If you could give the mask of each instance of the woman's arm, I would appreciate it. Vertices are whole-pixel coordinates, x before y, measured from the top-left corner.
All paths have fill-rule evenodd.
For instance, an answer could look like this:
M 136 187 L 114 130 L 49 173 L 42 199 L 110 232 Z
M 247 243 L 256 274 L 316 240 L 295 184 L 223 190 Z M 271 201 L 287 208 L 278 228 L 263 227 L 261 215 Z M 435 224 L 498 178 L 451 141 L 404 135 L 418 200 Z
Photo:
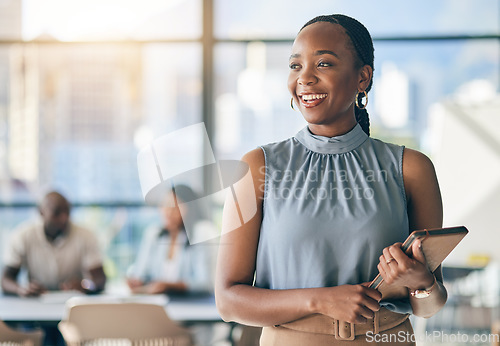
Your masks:
M 385 249 L 378 265 L 379 270 L 387 283 L 398 283 L 406 286 L 410 290 L 431 288 L 432 292 L 427 298 L 421 298 L 409 297 L 415 315 L 421 317 L 430 317 L 443 307 L 447 299 L 447 293 L 442 283 L 443 279 L 440 265 L 433 274 L 428 270 L 424 255 L 420 247 L 420 240 L 412 244 L 413 258 L 407 257 L 400 248 L 401 244 L 397 243 Z M 429 158 L 420 152 L 405 148 L 403 159 L 403 176 L 407 199 L 407 210 L 409 219 L 410 231 L 428 228 L 438 228 L 442 227 L 443 212 L 441 196 L 438 183 L 433 165 Z
M 137 294 L 151 294 L 174 293 L 183 293 L 188 291 L 188 287 L 185 282 L 180 281 L 178 282 L 153 281 L 146 284 L 138 284 L 134 286 L 134 281 L 129 282 L 129 287 L 132 293 Z
M 180 274 L 179 281 L 185 283 L 187 291 L 201 293 L 214 293 L 214 287 L 215 265 L 217 247 L 219 242 L 219 235 L 216 231 L 216 227 L 209 221 L 205 220 L 196 224 L 195 227 L 196 231 L 206 235 L 212 235 L 217 234 L 216 239 L 211 239 L 198 243 L 189 245 L 185 247 L 180 268 Z
M 159 234 L 161 230 L 161 225 L 154 225 L 146 228 L 140 241 L 138 252 L 133 264 L 127 269 L 127 279 L 131 279 L 130 282 L 133 286 L 143 285 L 151 279 L 150 273 L 159 270 L 161 263 L 157 263 L 155 255 L 156 255 L 159 242 Z
M 314 313 L 321 313 L 340 320 L 356 323 L 362 323 L 373 316 L 373 312 L 378 310 L 381 296 L 379 292 L 361 285 L 344 285 L 336 287 L 282 290 L 265 289 L 253 287 L 257 249 L 262 218 L 262 205 L 264 194 L 265 165 L 263 152 L 259 149 L 255 149 L 244 156 L 242 160 L 249 165 L 252 176 L 253 186 L 236 184 L 234 188 L 234 195 L 238 201 L 236 208 L 227 202 L 224 208 L 222 237 L 220 242 L 217 266 L 215 293 L 217 306 L 223 319 L 227 321 L 236 321 L 247 325 L 266 326 L 286 323 Z M 249 221 L 240 227 L 232 230 L 229 225 L 237 224 L 243 215 L 248 214 L 237 210 L 246 206 L 252 209 L 252 203 L 256 203 L 257 209 L 255 216 Z M 246 200 L 241 200 L 249 196 L 256 196 Z

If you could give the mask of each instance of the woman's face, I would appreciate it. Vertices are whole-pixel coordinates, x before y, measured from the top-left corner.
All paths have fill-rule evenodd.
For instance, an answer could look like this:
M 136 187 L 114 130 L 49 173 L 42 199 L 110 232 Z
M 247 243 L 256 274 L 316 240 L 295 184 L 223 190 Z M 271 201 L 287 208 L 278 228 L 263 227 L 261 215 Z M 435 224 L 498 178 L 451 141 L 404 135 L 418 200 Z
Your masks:
M 346 132 L 352 128 L 356 123 L 354 115 L 354 101 L 358 90 L 363 90 L 366 68 L 356 68 L 354 53 L 352 50 L 350 40 L 343 28 L 339 25 L 326 22 L 318 22 L 305 27 L 298 35 L 293 45 L 289 63 L 290 69 L 288 87 L 295 103 L 303 115 L 313 133 L 323 135 L 337 135 L 331 133 L 332 125 L 338 130 Z
M 175 201 L 175 197 L 173 193 L 170 193 L 166 198 L 165 203 L 161 210 L 162 211 L 162 215 L 164 226 L 168 229 L 178 229 L 183 227 L 183 221 L 181 210 L 184 206 L 180 200 Z M 184 212 L 183 208 L 182 212 Z

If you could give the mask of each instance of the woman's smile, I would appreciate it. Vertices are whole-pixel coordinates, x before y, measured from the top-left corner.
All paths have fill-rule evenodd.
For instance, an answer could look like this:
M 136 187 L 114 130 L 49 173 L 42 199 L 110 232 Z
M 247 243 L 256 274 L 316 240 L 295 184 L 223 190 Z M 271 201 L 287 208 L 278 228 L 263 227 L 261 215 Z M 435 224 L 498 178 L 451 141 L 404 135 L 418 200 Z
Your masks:
M 324 93 L 305 93 L 298 95 L 298 96 L 301 101 L 302 105 L 307 108 L 312 108 L 317 106 L 321 104 L 327 98 L 328 94 Z

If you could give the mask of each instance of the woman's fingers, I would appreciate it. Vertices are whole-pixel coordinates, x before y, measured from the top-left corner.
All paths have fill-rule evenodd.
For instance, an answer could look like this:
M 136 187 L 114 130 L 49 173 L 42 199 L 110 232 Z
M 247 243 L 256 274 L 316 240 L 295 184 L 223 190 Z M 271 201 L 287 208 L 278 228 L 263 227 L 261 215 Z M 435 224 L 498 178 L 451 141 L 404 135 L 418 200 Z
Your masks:
M 379 259 L 379 263 L 377 267 L 379 271 L 384 279 L 388 284 L 392 284 L 394 281 L 398 280 L 402 273 L 405 272 L 408 267 L 408 262 L 411 259 L 401 250 L 401 243 L 396 243 L 392 245 L 383 249 L 383 255 Z
M 373 317 L 373 313 L 380 310 L 380 305 L 378 301 L 370 298 L 364 305 L 364 308 L 368 310 L 369 311 L 368 314 L 367 314 L 362 315 L 368 318 L 372 318 Z
M 390 269 L 389 265 L 393 262 L 396 260 L 388 260 L 385 255 L 381 255 L 379 258 L 379 271 L 381 271 L 381 269 L 385 272 L 389 271 Z M 395 264 L 397 263 L 393 263 Z
M 371 288 L 362 286 L 366 289 L 364 290 L 366 295 L 370 300 L 368 301 L 370 302 L 374 302 L 372 303 L 376 305 L 377 309 L 379 306 L 378 302 L 381 300 L 382 296 L 382 295 L 378 290 Z
M 353 323 L 366 323 L 366 319 L 371 319 L 374 317 L 374 313 L 380 309 L 379 302 L 382 296 L 380 292 L 374 289 L 363 286 L 362 296 L 363 294 L 362 299 L 358 307 L 356 320 L 357 321 Z
M 344 285 L 328 288 L 329 293 L 324 296 L 326 300 L 324 303 L 326 309 L 320 312 L 333 318 L 351 323 L 365 323 L 367 319 L 373 318 L 375 312 L 380 309 L 379 301 L 381 298 L 381 293 L 372 288 L 359 284 L 360 285 Z
M 420 240 L 416 240 L 412 245 L 413 259 L 423 264 L 427 265 L 427 262 L 421 246 L 421 242 Z
M 393 264 L 397 264 L 399 259 L 400 260 L 401 260 L 399 256 L 394 256 L 396 255 L 392 254 L 391 249 L 394 245 L 393 245 L 383 249 L 383 254 L 380 259 L 381 263 L 385 263 L 387 265 Z M 389 268 L 391 267 L 387 267 L 385 268 Z
M 402 243 L 396 243 L 388 247 L 388 251 L 390 256 L 395 259 L 398 263 L 405 263 L 410 259 L 403 251 L 401 247 Z

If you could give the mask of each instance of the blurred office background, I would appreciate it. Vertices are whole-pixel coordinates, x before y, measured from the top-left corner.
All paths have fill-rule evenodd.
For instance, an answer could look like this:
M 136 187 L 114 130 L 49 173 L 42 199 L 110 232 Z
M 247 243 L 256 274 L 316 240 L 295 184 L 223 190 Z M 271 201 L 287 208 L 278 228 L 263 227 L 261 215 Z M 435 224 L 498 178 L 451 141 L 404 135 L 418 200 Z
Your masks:
M 236 159 L 258 145 L 287 138 L 306 125 L 300 114 L 290 109 L 290 98 L 286 86 L 290 48 L 298 29 L 309 19 L 319 14 L 342 13 L 355 17 L 367 26 L 375 41 L 375 64 L 374 85 L 368 105 L 373 136 L 423 151 L 433 159 L 440 179 L 445 209 L 445 226 L 466 224 L 472 232 L 447 261 L 450 267 L 477 267 L 498 259 L 500 192 L 500 0 L 426 0 L 410 2 L 391 0 L 315 0 L 311 1 L 285 0 L 232 1 L 226 0 L 85 0 L 0 0 L 0 255 L 4 251 L 12 229 L 21 222 L 36 216 L 36 202 L 42 192 L 53 187 L 65 194 L 74 205 L 73 219 L 97 232 L 106 256 L 106 269 L 111 281 L 120 281 L 134 258 L 144 227 L 158 220 L 157 210 L 145 205 L 138 178 L 136 158 L 139 150 L 156 138 L 189 125 L 204 122 L 216 159 Z M 214 203 L 211 216 L 219 225 L 221 205 Z

